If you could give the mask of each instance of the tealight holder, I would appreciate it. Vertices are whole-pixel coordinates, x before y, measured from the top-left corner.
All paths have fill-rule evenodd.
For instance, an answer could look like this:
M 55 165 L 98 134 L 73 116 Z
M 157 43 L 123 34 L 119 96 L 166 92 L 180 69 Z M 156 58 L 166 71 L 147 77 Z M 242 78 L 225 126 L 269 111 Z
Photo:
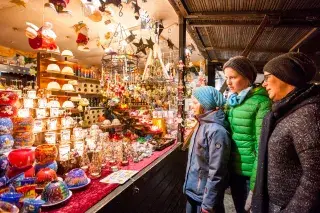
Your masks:
M 18 117 L 25 118 L 30 116 L 30 112 L 29 108 L 21 108 L 23 109 L 19 109 L 18 112 Z
M 47 99 L 45 98 L 40 98 L 42 99 L 38 99 L 38 108 L 46 108 L 47 106 Z
M 29 98 L 26 98 L 23 100 L 24 104 L 24 108 L 33 108 L 34 106 L 34 100 Z
M 56 118 L 50 118 L 52 119 L 48 119 L 47 124 L 47 130 L 51 130 L 49 131 L 53 130 L 56 130 L 57 128 L 57 122 L 58 122 Z
M 36 90 L 30 90 L 28 91 L 27 92 L 27 97 L 30 99 L 36 99 L 37 97 Z

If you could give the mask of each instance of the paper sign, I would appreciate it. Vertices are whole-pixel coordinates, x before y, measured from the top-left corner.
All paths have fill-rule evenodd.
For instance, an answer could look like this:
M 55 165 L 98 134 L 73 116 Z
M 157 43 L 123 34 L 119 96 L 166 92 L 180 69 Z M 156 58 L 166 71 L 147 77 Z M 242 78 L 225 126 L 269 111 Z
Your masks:
M 133 176 L 137 173 L 138 173 L 138 171 L 132 170 L 120 170 L 118 171 L 113 173 L 109 175 L 101 180 L 100 181 L 100 182 L 105 183 L 112 183 L 123 184 Z

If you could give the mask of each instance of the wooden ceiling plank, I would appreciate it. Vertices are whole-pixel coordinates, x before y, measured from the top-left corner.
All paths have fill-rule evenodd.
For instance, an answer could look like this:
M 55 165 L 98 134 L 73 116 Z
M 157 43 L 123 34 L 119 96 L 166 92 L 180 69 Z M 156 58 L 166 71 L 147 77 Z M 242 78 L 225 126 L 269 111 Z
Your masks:
M 278 53 L 280 54 L 288 52 L 287 50 L 281 49 L 252 49 L 251 52 L 259 52 L 274 53 Z M 241 48 L 228 48 L 212 46 L 210 47 L 205 47 L 206 50 L 210 50 L 223 51 L 243 51 L 243 49 Z
M 243 51 L 241 55 L 247 57 L 259 38 L 262 34 L 266 26 L 269 22 L 269 16 L 267 15 L 265 15 L 261 23 L 255 33 L 246 47 Z
M 315 32 L 316 32 L 318 28 L 313 28 L 313 29 L 309 31 L 306 35 L 299 40 L 289 51 L 290 52 L 294 51 L 296 49 L 306 40 Z
M 214 46 L 214 42 L 208 32 L 207 28 L 205 28 L 205 31 L 208 38 L 209 42 L 212 47 Z M 217 57 L 216 53 L 214 49 L 211 49 L 212 52 L 214 57 L 213 60 L 216 59 L 217 59 Z M 208 49 L 205 48 L 206 52 Z
M 320 8 L 316 8 L 314 9 L 304 9 L 298 10 L 276 11 L 267 10 L 257 11 L 242 11 L 220 12 L 205 12 L 189 13 L 185 18 L 189 19 L 193 19 L 202 20 L 200 19 L 209 20 L 255 20 L 264 18 L 265 15 L 268 15 L 270 17 L 288 17 L 292 18 L 313 17 L 318 17 L 320 12 Z M 174 0 L 177 1 L 179 0 Z

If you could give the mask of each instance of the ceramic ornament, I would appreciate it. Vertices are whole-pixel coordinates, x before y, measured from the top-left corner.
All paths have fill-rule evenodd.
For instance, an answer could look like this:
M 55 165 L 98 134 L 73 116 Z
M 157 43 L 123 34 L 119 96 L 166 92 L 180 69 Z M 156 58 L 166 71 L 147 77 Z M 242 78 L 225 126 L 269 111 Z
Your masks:
M 29 44 L 31 48 L 38 50 L 49 50 L 53 51 L 58 49 L 57 44 L 56 46 L 55 40 L 57 36 L 56 35 L 52 29 L 53 27 L 52 23 L 48 22 L 45 22 L 43 26 L 40 28 L 33 24 L 34 23 L 26 22 L 27 27 L 26 31 L 26 35 L 29 39 Z
M 69 3 L 71 1 L 69 0 L 49 0 L 49 2 L 44 4 L 45 7 L 53 9 L 53 10 L 59 14 L 66 14 L 71 16 L 72 14 L 73 13 L 69 10 L 65 10 L 65 9 Z
M 87 46 L 89 39 L 88 34 L 88 30 L 89 30 L 86 24 L 82 22 L 80 22 L 72 27 L 74 28 L 74 29 L 77 34 L 77 38 L 76 42 L 78 46 L 78 50 L 83 51 L 90 51 L 90 50 Z
M 26 7 L 26 2 L 27 4 L 29 0 L 11 0 L 10 2 L 17 5 L 17 6 L 21 6 Z

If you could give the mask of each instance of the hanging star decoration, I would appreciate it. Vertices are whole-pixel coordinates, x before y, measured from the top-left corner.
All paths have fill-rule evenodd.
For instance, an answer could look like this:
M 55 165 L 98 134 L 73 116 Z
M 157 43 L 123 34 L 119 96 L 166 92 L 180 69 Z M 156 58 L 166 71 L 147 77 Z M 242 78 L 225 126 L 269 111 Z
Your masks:
M 140 16 L 140 12 L 139 12 L 141 8 L 140 9 L 140 5 L 139 7 L 137 1 L 136 2 L 132 2 L 132 4 L 134 8 L 135 19 L 138 20 Z
M 168 47 L 173 50 L 174 46 L 174 45 L 171 40 L 170 38 L 167 39 Z
M 153 47 L 155 43 L 152 41 L 151 36 L 148 40 L 147 38 L 146 40 L 148 44 L 147 45 L 148 48 L 153 50 Z
M 17 6 L 21 6 L 26 7 L 26 1 L 24 0 L 11 0 L 10 2 L 17 5 Z
M 146 56 L 146 50 L 144 49 L 148 46 L 145 44 L 144 44 L 142 39 L 141 37 L 139 43 L 133 43 L 137 48 L 136 54 L 137 53 L 141 52 L 144 53 Z

